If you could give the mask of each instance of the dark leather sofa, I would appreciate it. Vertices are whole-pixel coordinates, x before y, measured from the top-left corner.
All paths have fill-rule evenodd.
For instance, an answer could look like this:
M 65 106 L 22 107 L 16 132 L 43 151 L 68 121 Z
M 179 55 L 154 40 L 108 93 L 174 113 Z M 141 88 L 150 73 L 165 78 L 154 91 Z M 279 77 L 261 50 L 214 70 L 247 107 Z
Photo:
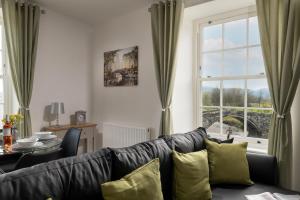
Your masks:
M 103 199 L 101 193 L 100 184 L 109 181 L 118 179 L 135 169 L 153 159 L 158 157 L 160 160 L 160 165 L 162 189 L 165 200 L 172 200 L 172 160 L 171 153 L 174 148 L 177 151 L 186 153 L 201 150 L 205 148 L 204 140 L 206 133 L 204 129 L 199 128 L 191 132 L 184 134 L 175 134 L 171 136 L 141 143 L 133 146 L 119 149 L 102 149 L 96 152 L 75 157 L 62 159 L 11 172 L 6 174 L 0 175 L 0 200 L 46 200 L 49 196 L 54 200 L 82 200 L 99 200 Z M 289 194 L 293 194 L 293 192 L 276 187 L 277 179 L 277 168 L 275 157 L 259 154 L 250 154 L 249 152 L 248 156 L 251 178 L 256 184 L 252 186 L 235 186 L 224 185 L 212 186 L 213 196 L 213 200 L 243 200 L 245 194 L 255 194 L 265 192 L 277 192 Z

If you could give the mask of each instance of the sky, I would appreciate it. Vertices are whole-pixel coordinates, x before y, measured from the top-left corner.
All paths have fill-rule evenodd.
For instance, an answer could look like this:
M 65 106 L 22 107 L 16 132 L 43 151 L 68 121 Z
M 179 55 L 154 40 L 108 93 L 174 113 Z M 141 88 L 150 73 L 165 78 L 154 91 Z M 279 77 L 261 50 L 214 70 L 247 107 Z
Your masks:
M 247 53 L 246 48 L 242 49 L 235 49 L 229 50 L 228 49 L 233 48 L 240 47 L 247 45 L 247 19 L 230 22 L 224 24 L 224 33 L 222 33 L 222 24 L 220 24 L 204 27 L 203 32 L 203 44 L 202 48 L 203 56 L 203 65 L 206 75 L 222 75 L 216 70 L 222 62 L 222 53 L 217 50 L 222 50 L 222 46 L 223 34 L 224 36 L 224 49 L 227 49 L 224 53 L 224 60 L 223 62 L 225 69 L 224 68 L 225 75 L 240 74 L 246 74 L 247 60 Z M 263 66 L 263 59 L 261 50 L 259 46 L 249 48 L 249 73 L 254 74 L 260 73 L 264 71 Z M 249 19 L 249 34 L 248 45 L 259 45 L 260 43 L 257 20 L 257 16 Z
M 226 76 L 251 75 L 258 75 L 265 72 L 261 48 L 260 46 L 256 46 L 248 48 L 248 61 L 247 58 L 247 48 L 232 49 L 230 48 L 242 47 L 248 45 L 260 45 L 259 31 L 257 17 L 250 17 L 248 24 L 249 34 L 247 42 L 247 19 L 243 19 L 222 24 L 211 25 L 203 28 L 202 65 L 202 76 L 206 77 L 209 76 Z M 256 80 L 254 81 L 249 81 L 250 87 L 251 89 L 256 90 L 263 88 L 267 88 L 267 82 L 264 80 Z M 226 81 L 224 86 L 233 87 L 244 87 L 244 83 L 237 81 Z M 222 42 L 224 38 L 224 53 L 222 56 Z M 224 66 L 224 70 L 222 73 L 222 64 Z

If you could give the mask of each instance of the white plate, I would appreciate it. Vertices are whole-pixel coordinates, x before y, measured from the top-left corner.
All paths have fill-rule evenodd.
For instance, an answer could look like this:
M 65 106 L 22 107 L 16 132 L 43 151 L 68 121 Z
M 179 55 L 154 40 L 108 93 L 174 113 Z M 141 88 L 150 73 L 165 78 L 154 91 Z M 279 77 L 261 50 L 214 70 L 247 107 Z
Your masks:
M 13 150 L 29 149 L 30 149 L 38 147 L 42 147 L 45 145 L 41 142 L 35 142 L 37 143 L 33 143 L 35 144 L 29 147 L 26 147 L 22 146 L 17 143 L 13 144 L 12 147 Z
M 48 136 L 52 134 L 52 132 L 35 132 L 34 135 L 35 136 L 40 139 L 44 139 L 48 137 L 50 137 Z
M 18 145 L 18 146 L 23 147 L 30 147 L 34 145 L 37 141 L 37 138 L 26 138 L 22 139 L 19 139 L 16 141 Z
M 39 138 L 39 141 L 43 141 L 50 140 L 57 139 L 57 135 L 48 135 L 48 136 L 43 138 Z

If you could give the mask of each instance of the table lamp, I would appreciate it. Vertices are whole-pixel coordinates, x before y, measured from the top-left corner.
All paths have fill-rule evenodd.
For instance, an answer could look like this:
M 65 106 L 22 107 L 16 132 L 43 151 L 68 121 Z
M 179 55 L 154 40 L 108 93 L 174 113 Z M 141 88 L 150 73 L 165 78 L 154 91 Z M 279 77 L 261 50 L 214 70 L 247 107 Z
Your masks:
M 59 123 L 59 114 L 63 114 L 65 113 L 64 108 L 64 103 L 55 102 L 51 104 L 51 114 L 55 114 L 56 116 L 56 126 L 60 126 Z

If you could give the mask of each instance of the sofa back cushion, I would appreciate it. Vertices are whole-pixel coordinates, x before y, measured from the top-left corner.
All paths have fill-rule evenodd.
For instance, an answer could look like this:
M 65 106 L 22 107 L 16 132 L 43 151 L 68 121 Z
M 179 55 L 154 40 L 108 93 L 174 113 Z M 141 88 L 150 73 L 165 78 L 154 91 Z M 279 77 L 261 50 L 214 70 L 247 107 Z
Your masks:
M 249 153 L 248 151 L 247 155 L 247 159 L 249 164 L 249 167 L 251 178 L 255 183 L 257 182 L 266 184 L 271 185 L 277 185 L 278 183 L 278 171 L 277 160 L 275 156 L 265 154 Z
M 111 155 L 109 149 L 104 149 L 91 154 L 86 154 L 76 157 L 67 158 L 54 161 L 19 170 L 6 174 L 0 175 L 0 199 L 28 200 L 35 199 L 46 199 L 50 197 L 55 200 L 56 199 L 95 199 L 99 200 L 103 199 L 101 191 L 100 184 L 111 180 Z
M 111 180 L 111 172 L 112 164 L 111 153 L 109 149 L 103 149 L 91 154 L 85 154 L 81 156 L 74 158 L 70 158 L 62 161 L 65 163 L 65 167 L 59 168 L 60 174 L 64 174 L 64 178 L 62 180 L 65 186 L 65 192 L 67 199 L 98 199 L 96 200 L 103 199 L 100 184 Z
M 165 200 L 168 200 L 172 198 L 172 154 L 171 156 L 172 151 L 167 144 L 164 139 L 158 139 L 149 141 L 134 145 L 130 147 L 116 149 L 112 149 L 112 180 L 117 180 L 128 174 L 138 168 L 144 165 L 155 158 L 159 158 L 160 164 L 160 169 L 162 190 Z
M 207 134 L 205 129 L 201 127 L 198 128 L 190 132 L 188 132 L 184 134 L 173 134 L 170 136 L 163 136 L 170 148 L 178 152 L 183 153 L 188 153 L 198 151 L 205 149 L 205 144 L 204 139 L 207 138 Z

